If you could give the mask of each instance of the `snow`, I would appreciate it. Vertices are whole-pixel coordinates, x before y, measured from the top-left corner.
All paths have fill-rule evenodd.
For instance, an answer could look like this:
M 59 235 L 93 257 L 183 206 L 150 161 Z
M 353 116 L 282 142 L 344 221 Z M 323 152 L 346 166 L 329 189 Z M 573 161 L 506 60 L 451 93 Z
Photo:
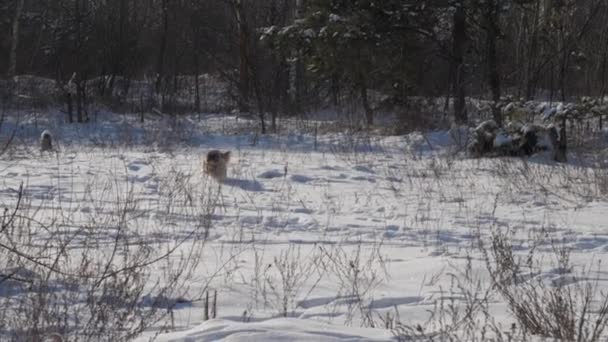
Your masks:
M 343 21 L 343 18 L 340 16 L 336 14 L 332 13 L 330 13 L 328 19 L 330 23 L 334 23 Z
M 99 122 L 72 128 L 54 121 L 23 121 L 21 132 L 25 144 L 0 162 L 0 206 L 10 206 L 22 181 L 33 207 L 39 208 L 41 215 L 63 208 L 74 213 L 74 220 L 83 220 L 94 213 L 103 216 L 113 211 L 106 184 L 121 183 L 117 191 L 131 188 L 140 215 L 135 222 L 139 233 L 162 245 L 188 233 L 201 213 L 203 203 L 196 200 L 219 186 L 202 173 L 201 159 L 209 149 L 232 150 L 233 157 L 213 215 L 202 260 L 183 295 L 189 303 L 175 309 L 173 332 L 151 328 L 139 340 L 144 341 L 159 334 L 158 341 L 393 341 L 393 332 L 382 327 L 377 318 L 397 312 L 402 322 L 423 324 L 439 300 L 452 297 L 441 291 L 450 287 L 449 271 L 462 270 L 479 234 L 486 238 L 492 228 L 512 229 L 522 256 L 532 249 L 525 238 L 542 233 L 572 249 L 575 266 L 604 259 L 608 250 L 607 214 L 608 200 L 589 181 L 587 170 L 572 165 L 558 166 L 544 161 L 512 159 L 473 160 L 452 154 L 453 133 L 443 131 L 396 136 L 361 137 L 336 133 L 314 136 L 288 129 L 281 135 L 257 136 L 244 129 L 254 126 L 256 121 L 208 115 L 200 122 L 190 116 L 172 126 L 161 120 L 140 125 L 120 116 L 101 113 Z M 169 215 L 163 211 L 167 194 L 179 176 L 194 195 L 194 204 L 176 201 L 177 208 Z M 34 140 L 43 128 L 50 129 L 61 148 L 58 154 L 37 156 Z M 204 308 L 200 295 L 207 288 L 218 290 L 218 318 L 203 322 Z M 515 321 L 499 298 L 493 301 L 491 309 L 506 327 Z M 548 268 L 540 277 L 555 284 L 579 281 Z M 291 264 L 291 284 L 285 284 L 277 265 Z M 159 136 L 169 140 L 179 136 L 183 139 L 171 146 L 159 145 Z M 488 283 L 482 262 L 475 264 L 475 271 Z M 371 310 L 376 326 L 366 323 L 365 310 Z M 357 269 L 357 292 L 353 292 L 352 269 Z M 87 188 L 97 196 L 92 200 L 85 199 Z M 550 254 L 551 246 L 537 247 Z M 608 288 L 605 280 L 600 279 L 600 287 Z M 187 241 L 181 251 L 192 247 Z
M 511 138 L 504 132 L 498 132 L 494 140 L 493 145 L 496 148 L 510 145 L 512 142 Z
M 306 38 L 314 38 L 316 35 L 315 31 L 311 29 L 307 29 L 302 32 L 302 36 Z
M 160 342 L 181 341 L 216 341 L 220 340 L 233 342 L 268 341 L 290 341 L 294 342 L 325 341 L 347 341 L 351 342 L 362 341 L 392 341 L 393 337 L 389 330 L 385 330 L 345 327 L 338 327 L 316 321 L 288 318 L 280 318 L 263 322 L 241 323 L 224 320 L 210 320 L 190 330 L 162 335 L 156 340 Z

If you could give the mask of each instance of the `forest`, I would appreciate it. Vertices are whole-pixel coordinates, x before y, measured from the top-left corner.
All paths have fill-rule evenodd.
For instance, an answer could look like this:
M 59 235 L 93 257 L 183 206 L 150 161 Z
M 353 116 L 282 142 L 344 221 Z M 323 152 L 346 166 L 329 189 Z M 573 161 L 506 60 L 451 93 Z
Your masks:
M 228 105 L 261 118 L 263 132 L 269 127 L 276 129 L 276 117 L 298 115 L 328 106 L 345 108 L 354 106 L 364 113 L 366 125 L 374 124 L 374 112 L 398 108 L 403 116 L 411 114 L 405 109 L 413 97 L 445 98 L 444 112 L 457 122 L 466 123 L 469 119 L 468 98 L 484 99 L 491 102 L 489 110 L 496 123 L 502 123 L 501 105 L 516 100 L 576 101 L 583 97 L 603 98 L 606 91 L 608 47 L 608 3 L 600 0 L 436 0 L 340 1 L 336 0 L 202 1 L 165 0 L 133 1 L 111 0 L 56 0 L 46 1 L 4 0 L 0 6 L 0 31 L 5 33 L 0 43 L 0 73 L 10 79 L 16 75 L 33 75 L 53 80 L 58 90 L 73 82 L 74 121 L 86 121 L 86 102 L 109 97 L 115 87 L 121 88 L 121 95 L 111 103 L 118 106 L 128 95 L 131 82 L 144 81 L 150 86 L 139 106 L 148 110 L 154 106 L 164 113 L 200 112 L 202 94 L 208 86 L 199 76 L 207 73 L 222 81 Z M 178 93 L 185 88 L 194 98 L 186 104 L 180 103 Z

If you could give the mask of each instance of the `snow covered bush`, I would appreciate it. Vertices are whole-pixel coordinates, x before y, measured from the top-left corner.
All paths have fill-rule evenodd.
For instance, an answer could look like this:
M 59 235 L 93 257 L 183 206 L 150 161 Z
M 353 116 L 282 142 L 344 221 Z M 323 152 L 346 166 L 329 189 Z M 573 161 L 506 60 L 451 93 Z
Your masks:
M 494 146 L 494 141 L 496 140 L 498 132 L 498 127 L 496 123 L 492 120 L 488 120 L 481 123 L 474 129 L 473 134 L 473 138 L 470 143 L 469 148 L 470 152 L 475 156 L 479 157 L 492 151 Z

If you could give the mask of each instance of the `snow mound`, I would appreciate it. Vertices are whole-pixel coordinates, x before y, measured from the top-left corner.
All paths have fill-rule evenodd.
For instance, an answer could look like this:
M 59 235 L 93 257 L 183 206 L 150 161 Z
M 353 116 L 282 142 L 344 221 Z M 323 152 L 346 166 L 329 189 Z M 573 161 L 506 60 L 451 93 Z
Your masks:
M 365 328 L 358 328 L 332 325 L 312 320 L 289 318 L 281 318 L 261 322 L 247 323 L 219 319 L 207 321 L 195 328 L 185 331 L 160 335 L 156 341 L 174 342 L 181 341 L 197 342 L 208 341 L 245 341 L 249 342 L 256 341 L 305 341 L 390 341 L 394 340 L 389 330 Z

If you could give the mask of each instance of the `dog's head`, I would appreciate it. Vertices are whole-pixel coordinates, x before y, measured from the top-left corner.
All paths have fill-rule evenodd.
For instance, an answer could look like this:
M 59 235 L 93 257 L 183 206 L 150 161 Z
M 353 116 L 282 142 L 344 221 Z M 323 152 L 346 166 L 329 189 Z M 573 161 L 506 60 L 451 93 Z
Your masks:
M 229 161 L 230 157 L 230 151 L 229 151 L 222 153 L 221 151 L 217 150 L 212 150 L 207 153 L 207 162 L 210 163 L 215 163 L 222 162 L 226 163 Z
M 46 139 L 50 140 L 52 139 L 52 135 L 49 130 L 44 130 L 41 134 L 41 139 Z

